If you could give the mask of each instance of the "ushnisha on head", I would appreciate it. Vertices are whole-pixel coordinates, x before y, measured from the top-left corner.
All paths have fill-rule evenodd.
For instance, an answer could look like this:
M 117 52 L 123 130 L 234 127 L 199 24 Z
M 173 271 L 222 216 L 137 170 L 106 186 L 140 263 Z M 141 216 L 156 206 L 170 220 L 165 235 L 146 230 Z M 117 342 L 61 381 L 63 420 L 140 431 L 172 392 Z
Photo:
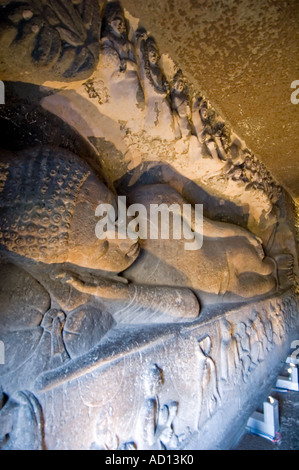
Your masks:
M 69 263 L 82 267 L 113 272 L 119 272 L 131 265 L 138 255 L 139 251 L 137 244 L 129 238 L 124 240 L 101 240 L 96 237 L 95 228 L 98 220 L 95 216 L 96 209 L 100 203 L 110 204 L 116 207 L 116 201 L 112 193 L 87 163 L 75 155 L 63 149 L 40 147 L 14 153 L 5 151 L 0 153 L 0 245 L 2 253 L 14 253 L 31 260 L 48 264 Z

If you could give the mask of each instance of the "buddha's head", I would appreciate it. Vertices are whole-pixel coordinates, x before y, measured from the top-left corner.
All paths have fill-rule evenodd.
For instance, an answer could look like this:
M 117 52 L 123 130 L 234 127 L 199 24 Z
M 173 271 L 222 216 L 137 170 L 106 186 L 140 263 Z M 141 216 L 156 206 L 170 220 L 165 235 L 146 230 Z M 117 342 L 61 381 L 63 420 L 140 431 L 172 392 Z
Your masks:
M 18 254 L 25 258 L 49 264 L 60 263 L 69 263 L 82 267 L 113 272 L 121 272 L 133 263 L 139 252 L 139 243 L 127 237 L 123 239 L 109 239 L 109 232 L 106 239 L 98 239 L 95 230 L 98 219 L 95 214 L 98 204 L 110 204 L 116 208 L 115 197 L 87 163 L 66 150 L 41 147 L 23 151 L 17 154 L 7 153 L 0 160 L 1 178 L 1 201 L 0 244 L 6 251 Z

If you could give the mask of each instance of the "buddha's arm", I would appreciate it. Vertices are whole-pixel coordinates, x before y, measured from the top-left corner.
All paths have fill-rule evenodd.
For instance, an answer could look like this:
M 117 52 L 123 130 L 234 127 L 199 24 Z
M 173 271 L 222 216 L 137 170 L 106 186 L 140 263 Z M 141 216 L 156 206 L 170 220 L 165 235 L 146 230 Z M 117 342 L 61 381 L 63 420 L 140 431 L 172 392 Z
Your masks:
M 97 285 L 91 285 L 84 282 L 79 279 L 74 277 L 70 275 L 65 275 L 62 281 L 68 283 L 73 287 L 80 292 L 92 295 L 103 299 L 122 300 L 130 300 L 131 294 L 132 289 L 130 285 L 125 284 L 121 282 L 109 281 L 105 279 L 101 279 Z

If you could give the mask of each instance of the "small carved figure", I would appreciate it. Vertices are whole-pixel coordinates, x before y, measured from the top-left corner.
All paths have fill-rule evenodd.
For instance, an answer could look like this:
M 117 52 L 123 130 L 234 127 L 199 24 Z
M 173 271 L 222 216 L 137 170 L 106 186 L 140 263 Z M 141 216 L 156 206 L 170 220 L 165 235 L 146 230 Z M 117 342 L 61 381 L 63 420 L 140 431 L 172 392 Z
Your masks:
M 179 443 L 179 439 L 176 435 L 173 428 L 173 422 L 177 414 L 178 408 L 178 403 L 174 401 L 161 406 L 159 396 L 161 392 L 164 381 L 163 372 L 156 364 L 152 364 L 146 372 L 144 377 L 143 386 L 145 395 L 138 419 L 138 424 L 137 429 L 140 442 L 137 449 L 160 449 L 167 450 L 176 449 Z
M 91 450 L 118 450 L 119 446 L 119 437 L 113 430 L 113 408 L 109 405 L 101 411 L 98 416 L 95 423 L 94 432 L 95 441 L 91 444 Z
M 113 1 L 107 3 L 103 13 L 103 17 L 101 37 L 101 52 L 107 61 L 102 65 L 108 65 L 109 60 L 114 61 L 118 66 L 118 72 L 125 72 L 131 69 L 135 71 L 136 69 L 136 61 L 133 44 L 128 39 L 126 22 L 122 7 L 118 1 Z
M 212 344 L 210 337 L 208 336 L 198 342 L 198 344 L 202 358 L 201 363 L 202 361 L 199 380 L 201 391 L 201 399 L 200 414 L 198 422 L 198 428 L 204 424 L 206 420 L 212 416 L 221 402 L 221 398 L 218 391 L 218 382 L 217 371 L 215 362 L 210 355 Z
M 144 129 L 154 137 L 158 137 L 161 139 L 175 140 L 173 116 L 169 99 L 169 85 L 159 65 L 160 59 L 160 55 L 155 41 L 153 37 L 147 35 L 146 30 L 140 29 L 136 31 L 136 48 L 139 66 L 139 71 L 144 92 L 145 102 L 145 108 Z
M 177 414 L 178 410 L 178 402 L 173 401 L 168 404 L 163 406 L 160 413 L 159 434 L 159 439 L 163 449 L 168 450 L 172 450 L 177 448 L 179 444 L 179 437 L 175 433 L 173 427 L 173 422 Z
M 237 181 L 242 182 L 243 172 L 242 168 L 238 165 L 234 165 L 233 167 L 229 169 L 228 174 L 232 179 L 233 181 Z
M 242 366 L 242 377 L 244 382 L 246 383 L 248 379 L 248 376 L 251 363 L 250 344 L 250 337 L 248 331 L 247 325 L 243 322 L 239 322 L 238 325 L 237 330 L 235 334 L 238 344 L 238 352 Z
M 216 144 L 218 152 L 219 158 L 224 161 L 228 160 L 228 155 L 230 140 L 230 133 L 228 129 L 223 120 L 218 117 L 217 118 L 215 112 L 214 115 L 212 119 L 214 120 L 213 125 L 213 132 L 214 140 Z
M 259 332 L 256 326 L 255 321 L 250 319 L 248 322 L 248 332 L 250 340 L 251 363 L 250 370 L 254 370 L 257 366 L 259 362 L 262 362 L 264 358 L 263 351 L 263 347 L 259 333 Z
M 293 328 L 296 322 L 296 313 L 298 310 L 298 303 L 297 298 L 292 296 L 290 296 L 283 300 L 282 305 L 283 311 L 285 315 L 284 316 L 286 324 L 289 329 Z
M 140 449 L 148 449 L 153 448 L 157 440 L 157 432 L 159 421 L 160 404 L 159 397 L 163 383 L 163 375 L 161 369 L 156 364 L 152 364 L 145 374 L 143 383 L 145 396 L 140 412 L 139 419 L 140 430 L 139 431 L 141 438 L 141 444 L 137 446 Z
M 236 371 L 238 367 L 240 358 L 239 359 L 239 355 L 236 338 L 235 338 L 233 330 L 233 325 L 228 321 L 224 318 L 221 322 L 221 378 L 225 381 L 229 381 L 233 379 L 236 375 Z
M 172 81 L 171 87 L 171 91 L 170 96 L 172 107 L 177 125 L 177 131 L 176 131 L 178 138 L 188 138 L 191 134 L 191 110 L 189 100 L 188 92 L 186 82 L 182 74 L 181 70 L 179 70 L 174 77 Z
M 109 91 L 107 87 L 105 85 L 103 80 L 92 79 L 88 79 L 84 84 L 86 90 L 89 96 L 89 98 L 93 99 L 97 99 L 98 103 L 101 104 L 107 103 L 109 100 Z
M 193 96 L 192 114 L 192 118 L 195 130 L 198 140 L 200 148 L 201 148 L 204 156 L 206 147 L 209 154 L 216 160 L 220 159 L 226 161 L 228 157 L 224 145 L 225 140 L 228 147 L 228 141 L 229 137 L 224 122 L 216 119 L 214 111 L 210 109 L 208 102 L 201 97 Z
M 61 366 L 65 361 L 69 360 L 69 356 L 67 352 L 63 341 L 62 332 L 63 327 L 65 323 L 65 314 L 61 311 L 54 309 L 50 309 L 44 316 L 41 325 L 43 327 L 44 331 L 49 333 L 51 337 L 51 368 L 55 368 Z
M 286 328 L 284 320 L 284 316 L 280 300 L 277 300 L 274 306 L 272 318 L 274 330 L 276 330 L 277 337 L 279 342 L 282 343 L 286 334 Z
M 102 106 L 106 104 L 105 111 L 111 117 L 116 120 L 126 120 L 132 118 L 137 113 L 137 106 L 142 106 L 144 99 L 143 94 L 138 75 L 138 70 L 133 43 L 128 38 L 127 24 L 122 7 L 118 1 L 107 2 L 103 14 L 100 47 L 100 56 L 98 68 L 90 79 L 85 85 L 87 91 L 92 98 L 97 97 L 99 102 Z
M 268 346 L 268 342 L 265 327 L 259 314 L 258 312 L 254 320 L 254 326 L 256 330 L 259 341 L 259 355 L 258 359 L 260 363 L 264 360 Z

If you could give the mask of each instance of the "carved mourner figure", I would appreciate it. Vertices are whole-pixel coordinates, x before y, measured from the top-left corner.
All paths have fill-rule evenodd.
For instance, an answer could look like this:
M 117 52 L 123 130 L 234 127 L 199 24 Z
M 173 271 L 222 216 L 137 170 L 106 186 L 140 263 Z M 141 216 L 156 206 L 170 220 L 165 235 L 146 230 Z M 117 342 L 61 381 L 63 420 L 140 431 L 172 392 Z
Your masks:
M 221 380 L 228 381 L 236 375 L 236 371 L 238 367 L 240 358 L 236 339 L 234 335 L 232 324 L 224 318 L 221 323 Z
M 207 154 L 211 156 L 216 160 L 220 158 L 222 160 L 227 160 L 227 155 L 223 145 L 223 139 L 227 139 L 224 128 L 224 124 L 220 121 L 213 122 L 215 118 L 214 113 L 209 108 L 207 101 L 203 100 L 202 98 L 194 97 L 192 108 L 192 114 L 193 122 L 199 145 L 202 150 L 203 155 Z
M 101 46 L 102 53 L 108 60 L 108 56 L 112 59 L 114 57 L 119 60 L 119 72 L 124 72 L 132 66 L 135 71 L 135 66 L 131 64 L 136 64 L 136 62 L 133 45 L 128 39 L 126 21 L 124 17 L 123 11 L 119 3 L 120 2 L 108 2 L 103 15 Z
M 148 371 L 146 371 L 144 379 L 144 395 L 145 393 L 144 401 L 142 405 L 139 420 L 140 418 L 140 427 L 141 445 L 138 447 L 142 449 L 150 448 L 154 445 L 157 439 L 156 435 L 159 423 L 160 403 L 159 396 L 163 383 L 162 371 L 154 364 L 152 364 Z
M 175 117 L 177 125 L 176 133 L 180 139 L 180 137 L 185 138 L 191 136 L 191 111 L 187 89 L 186 83 L 185 82 L 181 71 L 179 70 L 175 75 L 172 82 L 170 98 L 171 98 L 172 107 Z
M 217 380 L 217 370 L 215 362 L 210 356 L 212 344 L 209 335 L 198 343 L 199 351 L 199 355 L 201 359 L 201 364 L 199 381 L 201 390 L 201 399 L 199 415 L 198 426 L 200 427 L 206 420 L 210 418 L 217 409 L 217 405 L 221 400 L 218 389 Z
M 155 364 L 151 364 L 148 370 L 145 371 L 142 383 L 143 388 L 144 398 L 141 408 L 137 425 L 138 435 L 138 449 L 147 449 L 151 448 L 155 449 L 159 448 L 164 450 L 177 448 L 178 442 L 178 438 L 175 434 L 173 428 L 173 421 L 176 416 L 178 408 L 178 402 L 173 402 L 162 405 L 160 402 L 160 396 L 163 386 L 163 371 Z

